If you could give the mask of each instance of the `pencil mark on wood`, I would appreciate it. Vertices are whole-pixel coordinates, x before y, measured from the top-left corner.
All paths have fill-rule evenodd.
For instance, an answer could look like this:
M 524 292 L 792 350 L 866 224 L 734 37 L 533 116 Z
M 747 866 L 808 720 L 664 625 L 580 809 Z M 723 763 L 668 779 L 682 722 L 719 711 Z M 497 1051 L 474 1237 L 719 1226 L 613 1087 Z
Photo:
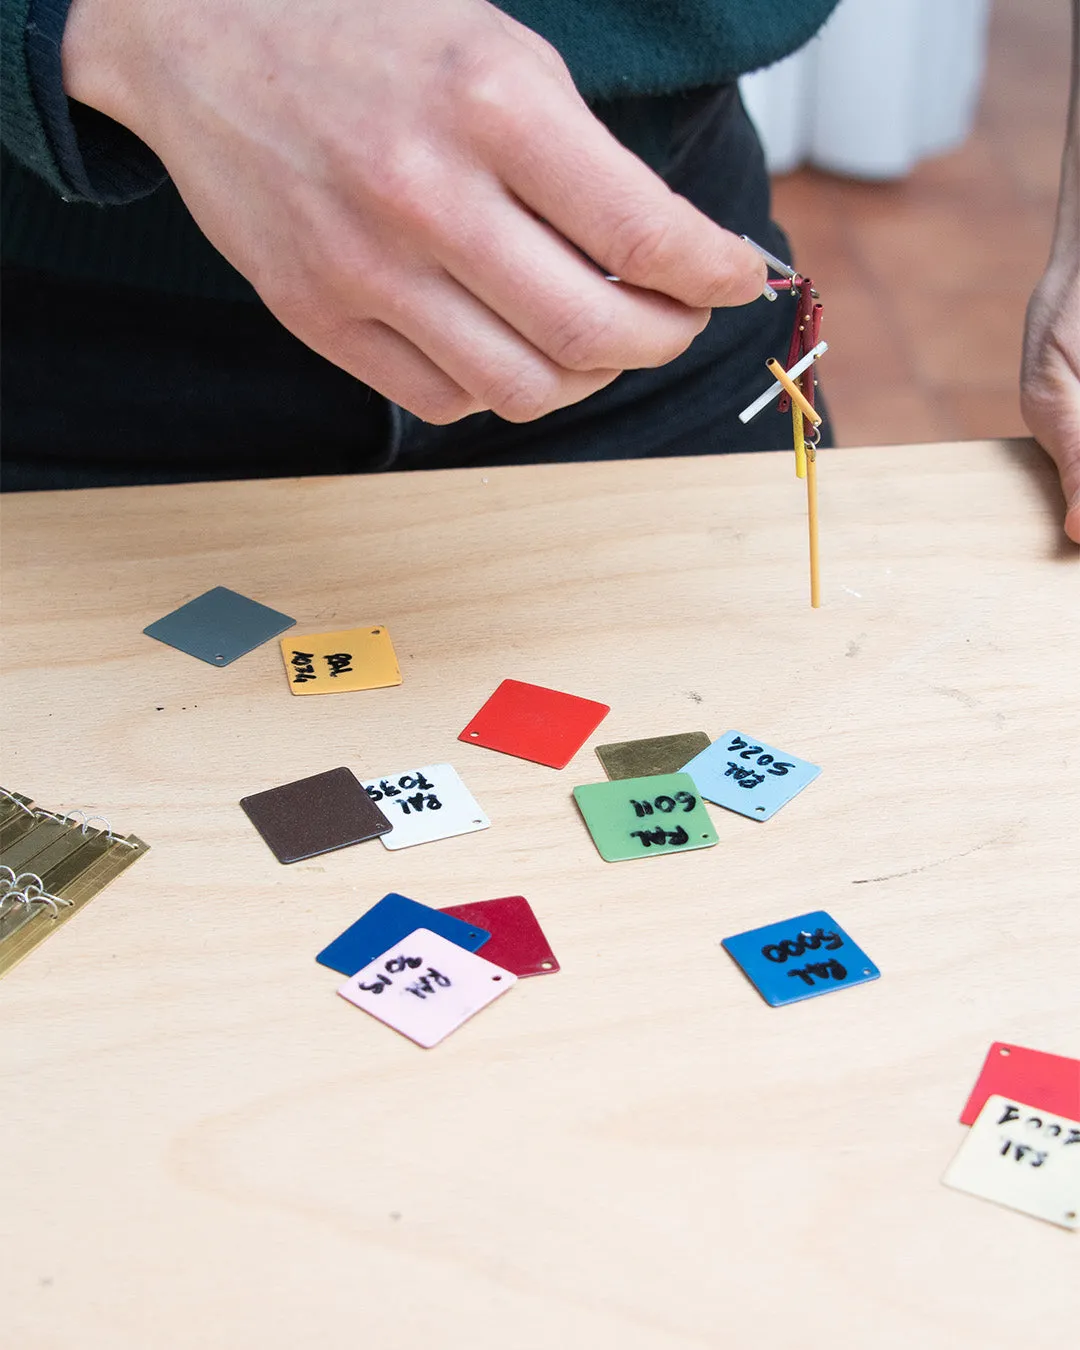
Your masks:
M 691 690 L 687 692 L 687 697 L 699 705 L 703 702 L 703 696 L 695 691 Z
M 853 879 L 851 884 L 870 884 L 897 879 L 920 873 L 972 855 L 1002 840 L 1006 836 L 998 836 L 959 853 L 918 866 L 895 873 L 863 879 Z

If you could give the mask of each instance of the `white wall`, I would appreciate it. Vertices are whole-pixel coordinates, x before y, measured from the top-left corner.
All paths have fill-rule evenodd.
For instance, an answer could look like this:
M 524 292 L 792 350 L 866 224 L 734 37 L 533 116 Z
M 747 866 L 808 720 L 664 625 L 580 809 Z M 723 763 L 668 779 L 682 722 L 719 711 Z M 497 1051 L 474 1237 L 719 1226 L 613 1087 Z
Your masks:
M 883 179 L 903 177 L 920 159 L 954 149 L 970 132 L 983 75 L 990 0 L 842 0 L 820 34 L 792 57 L 740 80 L 744 101 L 763 139 L 770 170 L 781 174 L 808 162 L 836 173 L 860 178 Z

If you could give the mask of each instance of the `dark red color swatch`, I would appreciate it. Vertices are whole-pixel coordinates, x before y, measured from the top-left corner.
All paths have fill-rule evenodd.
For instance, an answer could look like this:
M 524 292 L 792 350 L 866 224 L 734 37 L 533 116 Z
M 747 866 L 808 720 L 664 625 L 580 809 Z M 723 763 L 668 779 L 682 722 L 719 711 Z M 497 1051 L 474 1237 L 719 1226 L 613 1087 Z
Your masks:
M 442 912 L 490 933 L 490 938 L 478 954 L 519 977 L 552 973 L 559 970 L 559 965 L 528 901 L 523 896 L 510 896 L 444 908 Z

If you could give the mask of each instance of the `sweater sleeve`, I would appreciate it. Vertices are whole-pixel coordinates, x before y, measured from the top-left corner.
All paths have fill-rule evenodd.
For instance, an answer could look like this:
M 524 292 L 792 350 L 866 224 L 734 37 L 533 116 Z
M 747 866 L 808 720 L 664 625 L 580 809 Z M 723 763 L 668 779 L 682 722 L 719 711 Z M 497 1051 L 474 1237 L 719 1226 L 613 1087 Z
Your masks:
M 66 96 L 62 86 L 61 45 L 70 0 L 2 0 L 2 123 L 4 148 L 56 190 L 66 200 L 106 205 L 132 201 L 153 191 L 166 178 L 165 168 L 148 147 L 123 126 Z

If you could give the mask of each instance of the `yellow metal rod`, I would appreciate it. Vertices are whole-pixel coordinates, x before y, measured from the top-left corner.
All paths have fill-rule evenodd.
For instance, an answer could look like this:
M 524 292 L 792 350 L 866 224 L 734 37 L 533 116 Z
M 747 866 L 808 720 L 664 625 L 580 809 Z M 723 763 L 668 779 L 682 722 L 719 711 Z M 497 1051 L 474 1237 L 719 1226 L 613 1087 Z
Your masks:
M 802 479 L 806 477 L 807 466 L 803 415 L 799 407 L 793 401 L 791 406 L 793 429 L 793 437 L 797 478 Z
M 815 427 L 821 426 L 822 418 L 812 406 L 794 381 L 775 358 L 769 358 L 766 364 L 770 372 L 792 399 L 793 404 L 797 404 L 805 418 Z
M 816 464 L 816 451 L 814 447 L 807 445 L 805 451 L 807 466 L 806 482 L 809 541 L 810 593 L 811 606 L 815 608 L 820 607 L 820 582 Z

